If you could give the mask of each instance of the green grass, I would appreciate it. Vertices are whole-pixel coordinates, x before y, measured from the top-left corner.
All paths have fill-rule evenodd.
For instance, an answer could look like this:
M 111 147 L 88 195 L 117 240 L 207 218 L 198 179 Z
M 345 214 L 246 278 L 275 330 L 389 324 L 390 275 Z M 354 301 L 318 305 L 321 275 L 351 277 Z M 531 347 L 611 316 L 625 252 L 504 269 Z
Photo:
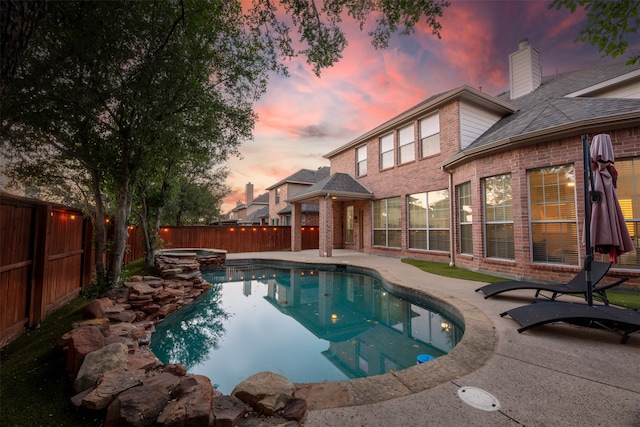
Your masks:
M 508 279 L 498 277 L 471 271 L 453 266 L 447 265 L 449 264 L 411 259 L 402 259 L 402 262 L 412 265 L 426 272 L 446 277 L 462 279 L 483 282 L 489 282 L 504 281 Z
M 65 372 L 66 355 L 56 344 L 59 338 L 70 330 L 73 322 L 81 319 L 83 310 L 88 301 L 84 296 L 80 296 L 44 320 L 39 327 L 26 333 L 0 350 L 0 426 L 6 427 L 65 426 L 82 427 L 101 426 L 104 420 L 104 411 L 76 410 L 69 400 L 73 394 L 72 381 Z M 121 276 L 125 279 L 134 275 L 148 275 L 153 273 L 145 267 L 143 258 L 127 265 Z
M 65 353 L 55 344 L 62 335 L 70 330 L 72 322 L 81 319 L 82 312 L 88 301 L 83 297 L 79 297 L 44 320 L 39 328 L 29 331 L 13 342 L 4 347 L 0 352 L 0 426 L 97 426 L 102 424 L 104 414 L 79 412 L 71 405 L 70 398 L 73 394 L 71 381 L 65 371 Z
M 446 277 L 455 278 L 488 283 L 509 280 L 504 278 L 479 273 L 449 265 L 445 263 L 432 262 L 412 259 L 402 259 L 402 262 L 412 265 L 426 272 Z M 640 308 L 640 292 L 608 291 L 607 294 L 610 304 L 628 308 Z

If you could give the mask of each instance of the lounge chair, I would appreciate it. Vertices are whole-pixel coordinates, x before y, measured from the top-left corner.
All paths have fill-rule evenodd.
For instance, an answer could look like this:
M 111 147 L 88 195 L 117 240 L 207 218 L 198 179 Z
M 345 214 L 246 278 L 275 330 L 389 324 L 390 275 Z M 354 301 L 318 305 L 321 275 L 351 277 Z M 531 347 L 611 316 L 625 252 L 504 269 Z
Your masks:
M 536 301 L 536 303 L 511 309 L 501 313 L 502 318 L 507 315 L 521 325 L 517 332 L 522 332 L 534 327 L 556 322 L 562 322 L 584 326 L 599 327 L 621 331 L 622 336 L 621 343 L 627 343 L 630 334 L 640 331 L 640 312 L 636 309 L 621 308 L 605 305 L 590 305 L 579 303 L 572 303 L 556 301 Z
M 586 274 L 584 268 L 568 283 L 554 283 L 548 284 L 536 282 L 512 280 L 487 284 L 475 290 L 477 292 L 481 292 L 485 294 L 484 298 L 486 299 L 498 294 L 510 291 L 528 289 L 536 290 L 535 298 L 539 297 L 541 291 L 547 291 L 552 293 L 550 300 L 555 300 L 558 295 L 565 294 L 580 294 L 584 295 L 586 300 L 587 289 L 586 280 Z M 591 271 L 592 291 L 594 296 L 599 297 L 607 306 L 609 302 L 606 296 L 606 291 L 623 283 L 629 278 L 622 278 L 613 283 L 600 286 L 597 284 L 604 278 L 612 264 L 593 261 Z

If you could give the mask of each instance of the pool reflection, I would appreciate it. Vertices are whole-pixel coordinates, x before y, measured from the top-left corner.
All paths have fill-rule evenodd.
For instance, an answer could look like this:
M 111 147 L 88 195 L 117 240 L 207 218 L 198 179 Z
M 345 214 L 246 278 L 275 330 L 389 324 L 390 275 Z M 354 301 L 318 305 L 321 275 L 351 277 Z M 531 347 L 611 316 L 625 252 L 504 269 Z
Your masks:
M 365 275 L 331 271 L 254 267 L 250 269 L 228 267 L 224 273 L 213 273 L 206 276 L 210 282 L 243 280 L 243 295 L 250 295 L 256 282 L 267 284 L 267 292 L 264 299 L 281 312 L 293 318 L 318 338 L 329 342 L 329 348 L 321 353 L 350 379 L 381 374 L 415 365 L 418 354 L 426 354 L 437 357 L 447 353 L 462 339 L 463 329 L 454 322 L 436 311 L 400 298 L 385 290 L 378 279 Z

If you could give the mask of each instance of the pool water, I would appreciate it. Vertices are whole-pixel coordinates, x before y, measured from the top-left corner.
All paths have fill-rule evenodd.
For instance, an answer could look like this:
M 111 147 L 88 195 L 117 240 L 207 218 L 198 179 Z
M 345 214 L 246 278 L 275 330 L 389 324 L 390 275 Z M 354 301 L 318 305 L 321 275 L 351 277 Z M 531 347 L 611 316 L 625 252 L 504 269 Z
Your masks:
M 164 363 L 179 363 L 186 366 L 188 373 L 206 375 L 220 392 L 229 394 L 238 383 L 257 372 L 268 371 L 279 373 L 295 383 L 336 381 L 383 374 L 393 370 L 400 370 L 416 364 L 420 355 L 422 360 L 444 355 L 462 339 L 463 329 L 458 322 L 440 313 L 427 302 L 410 301 L 397 297 L 385 289 L 377 278 L 365 274 L 317 269 L 285 268 L 253 265 L 203 272 L 204 277 L 214 287 L 195 302 L 184 307 L 157 325 L 151 341 L 151 350 Z

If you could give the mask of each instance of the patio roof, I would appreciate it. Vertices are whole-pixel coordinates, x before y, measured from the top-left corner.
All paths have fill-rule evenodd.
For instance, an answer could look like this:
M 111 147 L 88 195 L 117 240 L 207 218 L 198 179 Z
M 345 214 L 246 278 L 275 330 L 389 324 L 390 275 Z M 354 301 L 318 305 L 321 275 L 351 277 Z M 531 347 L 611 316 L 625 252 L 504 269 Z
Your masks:
M 373 199 L 373 193 L 348 174 L 342 173 L 335 173 L 304 190 L 285 201 L 289 203 L 312 203 L 319 198 L 328 197 L 341 200 L 366 199 Z

